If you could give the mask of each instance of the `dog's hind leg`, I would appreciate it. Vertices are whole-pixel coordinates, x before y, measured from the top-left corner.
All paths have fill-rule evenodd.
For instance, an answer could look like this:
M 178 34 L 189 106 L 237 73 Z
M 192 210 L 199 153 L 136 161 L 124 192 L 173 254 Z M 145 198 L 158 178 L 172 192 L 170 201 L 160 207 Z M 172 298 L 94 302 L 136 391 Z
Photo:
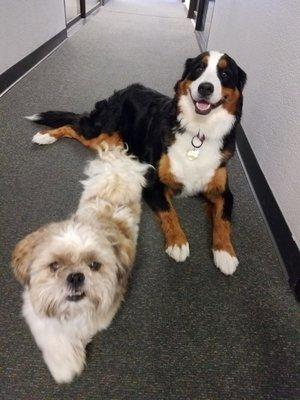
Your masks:
M 78 141 L 86 147 L 91 149 L 95 149 L 99 147 L 104 141 L 110 145 L 121 145 L 122 141 L 121 136 L 116 131 L 110 134 L 104 133 L 100 134 L 98 137 L 90 139 L 86 139 L 74 129 L 70 126 L 67 125 L 62 127 L 54 129 L 49 129 L 39 132 L 34 135 L 32 140 L 33 142 L 41 145 L 50 144 L 61 138 L 69 138 L 74 139 Z
M 39 132 L 34 135 L 32 139 L 33 142 L 41 145 L 50 144 L 63 137 L 70 138 L 78 140 L 83 144 L 86 146 L 84 137 L 77 133 L 71 126 L 66 125 L 55 129 L 47 129 Z

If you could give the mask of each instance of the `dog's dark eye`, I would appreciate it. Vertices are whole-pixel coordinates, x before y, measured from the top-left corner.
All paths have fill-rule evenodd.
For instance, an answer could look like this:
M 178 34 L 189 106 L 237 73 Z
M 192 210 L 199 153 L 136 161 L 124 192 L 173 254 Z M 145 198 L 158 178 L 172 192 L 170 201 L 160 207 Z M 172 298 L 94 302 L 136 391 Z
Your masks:
M 49 267 L 51 270 L 52 271 L 54 272 L 58 270 L 59 266 L 58 261 L 57 263 L 56 261 L 51 263 L 50 262 Z
M 228 78 L 228 74 L 227 73 L 223 71 L 222 73 L 221 71 L 221 77 L 225 79 Z
M 203 72 L 204 71 L 206 66 L 203 64 L 201 64 L 197 69 L 198 72 Z
M 89 266 L 93 271 L 98 271 L 102 265 L 101 263 L 97 261 L 94 261 L 90 263 Z

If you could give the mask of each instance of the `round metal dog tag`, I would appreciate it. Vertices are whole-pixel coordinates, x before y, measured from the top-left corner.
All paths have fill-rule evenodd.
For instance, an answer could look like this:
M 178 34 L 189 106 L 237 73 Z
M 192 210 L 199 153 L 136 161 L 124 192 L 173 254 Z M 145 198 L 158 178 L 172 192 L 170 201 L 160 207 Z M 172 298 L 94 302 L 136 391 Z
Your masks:
M 199 151 L 196 149 L 191 150 L 187 151 L 187 158 L 192 161 L 198 158 L 199 154 Z

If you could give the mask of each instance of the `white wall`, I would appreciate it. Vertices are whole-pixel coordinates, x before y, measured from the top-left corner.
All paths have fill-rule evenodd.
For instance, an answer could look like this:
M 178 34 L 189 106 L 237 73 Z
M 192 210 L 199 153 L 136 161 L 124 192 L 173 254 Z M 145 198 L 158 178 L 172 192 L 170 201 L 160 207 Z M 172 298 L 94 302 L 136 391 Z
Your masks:
M 253 0 L 249 1 L 235 0 L 216 0 L 214 13 L 208 45 L 208 49 L 216 49 L 226 52 L 238 61 L 248 74 L 248 82 L 245 92 L 244 110 L 242 124 L 248 139 L 265 176 L 299 247 L 300 242 L 300 111 L 300 0 Z
M 58 33 L 65 28 L 65 19 L 64 4 L 63 0 L 0 0 L 0 74 L 29 54 Z

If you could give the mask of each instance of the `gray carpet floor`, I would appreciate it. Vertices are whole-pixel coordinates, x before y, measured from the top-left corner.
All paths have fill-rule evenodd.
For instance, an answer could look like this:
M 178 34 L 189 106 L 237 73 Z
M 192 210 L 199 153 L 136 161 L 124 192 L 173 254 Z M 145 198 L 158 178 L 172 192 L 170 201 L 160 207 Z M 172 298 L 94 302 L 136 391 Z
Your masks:
M 36 128 L 22 117 L 42 110 L 55 109 L 78 111 L 90 110 L 95 101 L 132 82 L 141 82 L 170 95 L 179 76 L 185 59 L 199 52 L 191 24 L 186 18 L 180 1 L 110 0 L 86 25 L 0 99 L 1 181 L 0 239 L 1 243 L 1 353 L 0 398 L 5 400 L 128 399 L 153 399 L 254 400 L 297 399 L 300 395 L 297 390 L 296 357 L 299 322 L 295 300 L 289 290 L 283 270 L 238 158 L 234 158 L 230 165 L 230 176 L 236 201 L 233 225 L 234 240 L 240 261 L 239 269 L 233 277 L 225 277 L 213 265 L 210 248 L 211 229 L 198 199 L 176 200 L 175 204 L 190 242 L 191 256 L 184 264 L 176 264 L 165 255 L 160 230 L 149 209 L 144 205 L 136 262 L 126 301 L 109 329 L 95 337 L 88 349 L 88 362 L 84 373 L 70 385 L 57 386 L 53 381 L 21 316 L 21 288 L 14 279 L 9 268 L 10 254 L 17 241 L 42 224 L 67 217 L 76 207 L 81 191 L 80 181 L 85 163 L 91 156 L 85 148 L 73 141 L 64 140 L 47 147 L 38 147 L 31 144 L 31 138 Z

